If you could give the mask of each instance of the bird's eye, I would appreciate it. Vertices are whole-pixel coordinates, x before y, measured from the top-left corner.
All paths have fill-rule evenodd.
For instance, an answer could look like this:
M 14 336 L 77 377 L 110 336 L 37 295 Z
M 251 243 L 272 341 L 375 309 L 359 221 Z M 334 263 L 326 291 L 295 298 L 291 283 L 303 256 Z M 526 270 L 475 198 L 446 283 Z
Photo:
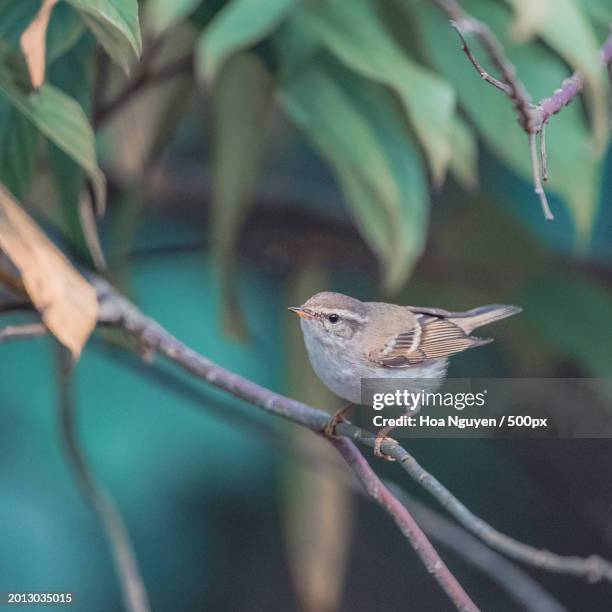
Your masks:
M 327 317 L 329 321 L 329 322 L 333 324 L 337 323 L 340 319 L 340 317 L 336 314 L 331 314 Z

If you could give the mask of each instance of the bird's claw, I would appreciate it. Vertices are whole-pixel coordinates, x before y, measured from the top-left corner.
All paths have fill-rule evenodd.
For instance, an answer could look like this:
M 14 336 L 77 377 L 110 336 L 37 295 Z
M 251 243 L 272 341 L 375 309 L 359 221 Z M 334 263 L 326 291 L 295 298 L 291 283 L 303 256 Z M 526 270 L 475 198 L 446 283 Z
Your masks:
M 343 416 L 352 408 L 352 404 L 348 404 L 341 409 L 336 412 L 329 420 L 326 425 L 324 429 L 324 433 L 327 437 L 332 438 L 336 438 L 340 437 L 336 434 L 335 430 L 337 426 L 340 422 L 348 422 Z
M 381 450 L 382 444 L 388 442 L 397 445 L 398 441 L 386 435 L 393 427 L 385 428 L 378 433 L 375 439 L 374 445 L 373 452 L 376 457 L 384 459 L 392 462 L 397 460 Z

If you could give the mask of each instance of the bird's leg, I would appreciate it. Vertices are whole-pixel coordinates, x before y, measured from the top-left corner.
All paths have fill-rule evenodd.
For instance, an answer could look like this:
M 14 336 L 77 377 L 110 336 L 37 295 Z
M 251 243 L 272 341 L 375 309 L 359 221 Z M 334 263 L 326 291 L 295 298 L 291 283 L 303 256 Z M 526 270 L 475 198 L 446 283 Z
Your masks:
M 347 420 L 343 416 L 351 409 L 353 405 L 352 403 L 348 403 L 348 404 L 334 414 L 327 423 L 324 429 L 324 432 L 327 437 L 334 438 L 338 437 L 335 432 L 337 426 L 340 422 L 344 422 Z
M 381 447 L 384 442 L 391 442 L 397 444 L 397 441 L 394 439 L 387 436 L 397 426 L 387 426 L 378 431 L 375 441 L 374 446 L 374 455 L 377 457 L 382 458 L 388 461 L 395 461 L 394 458 L 381 451 Z

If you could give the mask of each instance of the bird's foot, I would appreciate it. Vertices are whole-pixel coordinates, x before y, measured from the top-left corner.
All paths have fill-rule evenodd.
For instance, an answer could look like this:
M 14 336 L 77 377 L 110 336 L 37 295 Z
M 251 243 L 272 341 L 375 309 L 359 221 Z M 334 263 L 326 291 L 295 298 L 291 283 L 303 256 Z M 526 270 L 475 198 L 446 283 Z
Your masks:
M 391 432 L 395 427 L 386 427 L 382 429 L 377 433 L 374 445 L 373 451 L 375 456 L 392 462 L 397 460 L 386 453 L 384 453 L 381 449 L 383 443 L 387 442 L 392 443 L 396 445 L 398 444 L 397 440 L 390 438 L 387 434 Z
M 324 433 L 327 437 L 334 438 L 338 438 L 335 430 L 337 426 L 340 422 L 346 422 L 344 415 L 353 407 L 352 403 L 349 403 L 341 409 L 336 412 L 329 420 L 326 425 L 324 429 Z

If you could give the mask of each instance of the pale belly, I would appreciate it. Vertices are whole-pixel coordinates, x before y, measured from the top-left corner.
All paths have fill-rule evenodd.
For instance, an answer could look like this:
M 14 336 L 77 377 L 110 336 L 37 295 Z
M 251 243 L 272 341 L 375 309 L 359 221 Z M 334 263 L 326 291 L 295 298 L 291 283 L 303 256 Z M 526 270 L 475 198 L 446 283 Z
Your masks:
M 353 404 L 361 404 L 361 393 L 362 379 L 367 378 L 401 379 L 406 380 L 415 379 L 415 388 L 410 390 L 417 392 L 423 390 L 432 391 L 437 388 L 446 371 L 447 365 L 447 359 L 432 360 L 422 365 L 405 368 L 391 368 L 375 367 L 364 360 L 352 358 L 346 352 L 328 347 L 323 350 L 316 340 L 309 338 L 305 335 L 306 346 L 311 364 L 314 370 L 323 383 L 335 394 Z

